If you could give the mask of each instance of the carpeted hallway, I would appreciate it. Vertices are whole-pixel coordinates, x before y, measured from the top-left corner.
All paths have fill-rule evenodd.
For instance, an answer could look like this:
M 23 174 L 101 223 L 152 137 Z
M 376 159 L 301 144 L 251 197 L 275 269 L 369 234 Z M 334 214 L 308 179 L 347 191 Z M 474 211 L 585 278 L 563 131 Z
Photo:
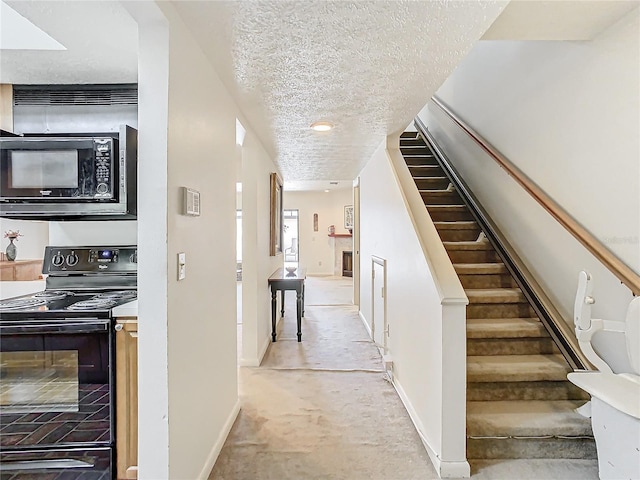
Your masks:
M 293 292 L 287 292 L 286 316 L 281 323 L 277 342 L 271 345 L 260 368 L 239 368 L 242 409 L 211 473 L 209 480 L 245 480 L 318 479 L 383 480 L 438 479 L 437 475 L 413 425 L 392 385 L 386 379 L 377 347 L 370 340 L 355 307 L 351 305 L 352 279 L 343 277 L 309 277 L 307 281 L 305 317 L 302 325 L 303 341 L 299 344 L 295 339 L 295 304 Z M 513 460 L 509 461 L 487 461 L 472 464 L 472 477 L 479 479 L 597 479 L 597 463 L 592 460 Z

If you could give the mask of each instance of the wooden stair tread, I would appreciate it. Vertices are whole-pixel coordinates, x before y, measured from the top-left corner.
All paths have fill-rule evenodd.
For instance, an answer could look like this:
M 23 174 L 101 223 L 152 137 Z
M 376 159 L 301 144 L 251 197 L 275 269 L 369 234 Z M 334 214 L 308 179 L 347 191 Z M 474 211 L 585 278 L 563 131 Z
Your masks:
M 484 241 L 479 242 L 477 241 L 462 241 L 454 242 L 445 241 L 443 244 L 447 250 L 494 250 L 492 245 L 488 242 Z
M 457 230 L 476 229 L 480 228 L 476 221 L 436 221 L 432 223 L 436 226 L 437 229 L 446 230 Z
M 466 289 L 465 292 L 469 300 L 469 304 L 503 303 L 522 303 L 527 301 L 525 296 L 519 288 L 497 288 L 493 289 Z
M 536 355 L 501 355 L 467 356 L 467 382 L 524 382 L 547 381 L 567 381 L 565 376 L 572 371 L 562 355 L 558 354 L 540 354 Z
M 524 400 L 512 401 L 479 401 L 467 403 L 467 435 L 473 437 L 531 437 L 554 436 L 569 437 L 592 436 L 590 419 L 583 417 L 574 410 L 584 404 L 584 400 L 556 400 L 552 401 Z
M 404 131 L 400 134 L 400 138 L 417 138 L 418 136 L 418 131 L 416 130 L 406 130 L 408 131 Z
M 453 265 L 455 270 L 459 275 L 470 274 L 476 275 L 483 274 L 507 274 L 509 273 L 504 263 L 467 263 L 465 264 L 459 263 Z
M 452 212 L 467 211 L 468 209 L 469 208 L 465 205 L 449 205 L 427 204 L 426 206 L 428 210 L 432 210 L 431 209 L 440 211 L 445 212 L 454 211 Z
M 484 318 L 480 319 L 467 319 L 467 339 L 508 338 L 534 338 L 549 337 L 548 333 L 538 318 Z
M 455 188 L 454 190 L 440 189 L 418 189 L 419 193 L 424 194 L 436 195 L 439 194 L 449 194 L 456 193 Z
M 472 458 L 595 458 L 595 448 L 589 420 L 576 413 L 575 409 L 584 403 L 582 392 L 567 381 L 567 375 L 571 370 L 516 282 L 490 242 L 484 238 L 476 240 L 481 229 L 457 190 L 452 188 L 438 159 L 421 136 L 400 147 L 410 172 L 469 299 L 466 324 L 467 344 L 467 387 L 469 398 L 467 405 L 467 457 Z

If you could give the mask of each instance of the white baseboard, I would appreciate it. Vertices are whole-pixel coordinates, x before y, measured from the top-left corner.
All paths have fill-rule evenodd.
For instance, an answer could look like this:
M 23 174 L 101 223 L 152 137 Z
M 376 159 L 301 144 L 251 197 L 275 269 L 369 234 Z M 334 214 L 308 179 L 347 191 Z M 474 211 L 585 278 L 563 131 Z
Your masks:
M 371 329 L 366 319 L 362 313 L 363 312 L 359 310 L 358 313 L 361 320 L 366 329 L 368 334 L 370 338 L 373 338 Z
M 240 411 L 240 400 L 238 399 L 233 407 L 208 456 L 206 462 L 197 478 L 200 480 L 206 480 L 209 476 L 221 451 L 221 450 Z
M 260 366 L 268 348 L 271 343 L 271 334 L 269 334 L 264 343 L 258 354 L 257 358 L 247 358 L 243 357 L 238 360 L 238 365 L 244 367 L 258 367 Z
M 264 343 L 259 353 L 258 360 L 258 364 L 255 366 L 260 366 L 265 355 L 267 350 L 272 342 L 271 336 L 270 332 Z
M 243 367 L 257 367 L 261 364 L 260 363 L 256 358 L 248 359 L 243 357 L 238 360 L 238 366 Z
M 424 428 L 420 419 L 406 393 L 395 377 L 392 383 L 406 409 L 427 452 L 434 467 L 440 478 L 470 478 L 470 466 L 467 460 L 454 462 L 450 461 L 442 461 L 436 451 L 432 448 L 431 443 L 424 433 Z
M 247 358 L 243 356 L 238 361 L 238 365 L 244 367 L 259 367 L 263 360 L 269 346 L 272 342 L 271 337 L 271 332 L 270 327 L 268 334 L 263 344 L 256 357 Z M 278 330 L 282 317 L 279 317 L 276 322 L 276 331 Z M 269 323 L 269 327 L 272 325 Z

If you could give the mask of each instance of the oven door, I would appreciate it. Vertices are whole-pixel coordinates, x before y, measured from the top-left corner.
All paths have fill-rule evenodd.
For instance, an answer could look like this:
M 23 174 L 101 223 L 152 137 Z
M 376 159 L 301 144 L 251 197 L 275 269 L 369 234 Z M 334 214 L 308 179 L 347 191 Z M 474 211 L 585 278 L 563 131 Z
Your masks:
M 113 373 L 111 369 L 113 354 L 113 345 L 109 319 L 64 319 L 49 321 L 8 321 L 3 319 L 0 324 L 0 449 L 4 452 L 23 449 L 111 446 L 113 439 Z
M 15 452 L 0 451 L 0 474 L 2 479 L 19 480 L 49 480 L 53 479 L 80 480 L 112 480 L 112 471 L 111 467 L 114 463 L 112 457 L 112 450 L 108 448 L 92 449 L 42 450 Z
M 0 169 L 2 173 L 0 184 L 0 197 L 5 201 L 18 201 L 37 200 L 41 202 L 117 200 L 117 192 L 113 187 L 114 180 L 118 178 L 114 169 L 117 165 L 117 141 L 112 138 L 50 138 L 34 137 L 17 139 L 9 138 L 0 140 Z

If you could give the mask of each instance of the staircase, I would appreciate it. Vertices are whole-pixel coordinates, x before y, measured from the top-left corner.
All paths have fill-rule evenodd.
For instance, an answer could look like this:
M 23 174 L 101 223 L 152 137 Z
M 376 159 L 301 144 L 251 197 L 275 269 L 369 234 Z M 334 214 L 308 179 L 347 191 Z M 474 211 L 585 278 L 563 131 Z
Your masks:
M 550 458 L 596 459 L 596 451 L 589 420 L 573 411 L 587 401 L 589 396 L 566 380 L 566 375 L 571 369 L 511 275 L 425 142 L 416 132 L 404 132 L 400 140 L 400 149 L 468 297 L 467 318 L 467 459 Z

